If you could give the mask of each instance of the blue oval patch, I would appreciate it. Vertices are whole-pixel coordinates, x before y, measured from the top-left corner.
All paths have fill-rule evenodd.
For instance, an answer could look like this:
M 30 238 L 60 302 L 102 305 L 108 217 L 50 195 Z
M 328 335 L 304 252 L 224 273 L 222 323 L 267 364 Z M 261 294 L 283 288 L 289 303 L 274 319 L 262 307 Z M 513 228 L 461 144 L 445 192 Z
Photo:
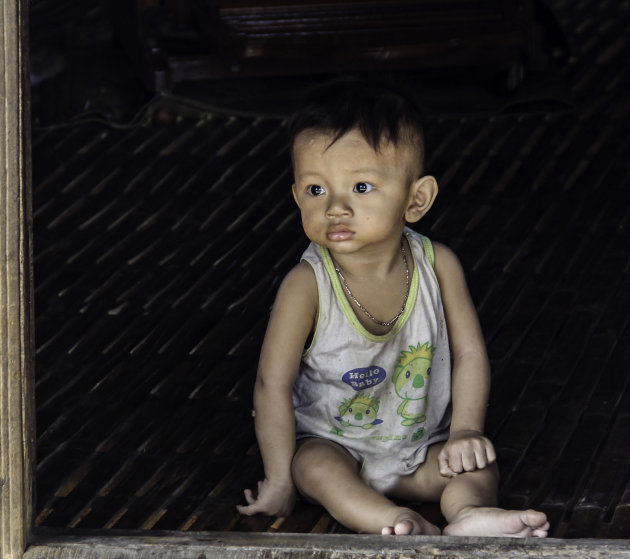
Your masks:
M 349 385 L 356 391 L 372 388 L 385 380 L 387 372 L 382 367 L 376 366 L 372 366 L 368 367 L 354 369 L 345 373 L 342 378 L 343 382 Z

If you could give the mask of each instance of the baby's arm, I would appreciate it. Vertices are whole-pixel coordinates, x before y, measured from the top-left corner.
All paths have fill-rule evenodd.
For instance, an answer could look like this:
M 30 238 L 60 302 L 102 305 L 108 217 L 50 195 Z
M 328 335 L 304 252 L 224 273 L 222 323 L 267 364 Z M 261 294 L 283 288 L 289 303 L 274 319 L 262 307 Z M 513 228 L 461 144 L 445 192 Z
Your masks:
M 490 387 L 490 369 L 484 341 L 477 315 L 467 286 L 462 268 L 457 258 L 451 250 L 435 242 L 435 267 L 441 290 L 447 325 L 453 366 L 452 373 L 452 396 L 453 412 L 449 438 L 439 456 L 440 474 L 451 477 L 463 472 L 485 468 L 497 459 L 492 443 L 483 436 L 484 422 Z
M 292 401 L 292 390 L 306 340 L 313 328 L 317 311 L 318 297 L 316 281 L 311 267 L 303 261 L 287 275 L 279 289 L 270 318 L 261 353 L 254 395 L 256 433 L 264 465 L 265 479 L 259 483 L 257 497 L 250 489 L 244 490 L 248 506 L 238 506 L 239 513 L 250 515 L 258 513 L 282 517 L 289 515 L 294 505 L 296 492 L 291 476 L 291 464 L 295 450 L 295 419 Z

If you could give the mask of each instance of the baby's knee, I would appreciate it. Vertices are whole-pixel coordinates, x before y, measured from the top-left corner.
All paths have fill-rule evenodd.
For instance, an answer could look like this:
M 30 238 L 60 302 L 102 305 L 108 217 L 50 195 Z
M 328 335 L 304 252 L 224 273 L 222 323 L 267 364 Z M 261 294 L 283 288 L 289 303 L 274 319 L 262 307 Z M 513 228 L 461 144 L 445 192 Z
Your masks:
M 317 476 L 321 469 L 322 461 L 318 458 L 316 450 L 312 445 L 302 444 L 297 450 L 293 458 L 291 467 L 293 479 L 299 481 L 303 480 L 306 475 Z
M 295 453 L 292 463 L 292 474 L 298 485 L 307 480 L 313 482 L 324 482 L 330 479 L 331 471 L 337 468 L 353 468 L 357 467 L 355 461 L 349 453 L 342 447 L 333 442 L 322 439 L 309 439 L 302 444 Z
M 465 476 L 475 480 L 485 486 L 497 488 L 499 481 L 499 469 L 495 461 L 483 468 L 477 469 L 471 472 L 466 472 L 457 477 Z

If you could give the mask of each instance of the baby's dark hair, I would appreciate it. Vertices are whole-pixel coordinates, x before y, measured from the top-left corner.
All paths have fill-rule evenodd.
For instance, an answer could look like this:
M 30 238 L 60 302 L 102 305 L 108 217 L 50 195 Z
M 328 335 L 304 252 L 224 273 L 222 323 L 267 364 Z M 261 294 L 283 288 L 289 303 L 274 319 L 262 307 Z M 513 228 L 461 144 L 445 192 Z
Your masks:
M 288 123 L 289 145 L 292 151 L 297 136 L 302 132 L 310 129 L 330 134 L 333 138 L 331 145 L 352 129 L 358 129 L 371 147 L 377 152 L 383 141 L 396 145 L 401 141 L 407 141 L 417 149 L 420 157 L 419 163 L 422 169 L 424 156 L 423 115 L 419 105 L 413 95 L 398 85 L 387 82 L 356 78 L 341 78 L 326 83 L 309 91 L 305 97 L 302 106 L 293 114 Z

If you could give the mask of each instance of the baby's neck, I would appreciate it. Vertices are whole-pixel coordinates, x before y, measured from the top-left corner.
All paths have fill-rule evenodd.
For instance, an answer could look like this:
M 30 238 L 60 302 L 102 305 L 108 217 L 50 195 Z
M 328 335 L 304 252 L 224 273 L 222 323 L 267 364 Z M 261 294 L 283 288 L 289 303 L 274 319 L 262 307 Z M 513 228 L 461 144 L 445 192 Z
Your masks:
M 342 265 L 333 258 L 338 278 L 341 284 L 344 295 L 352 308 L 356 317 L 366 330 L 375 335 L 382 335 L 388 333 L 395 326 L 396 322 L 404 312 L 410 292 L 410 285 L 413 272 L 413 259 L 408 241 L 403 238 L 402 243 L 391 260 L 377 272 L 373 262 L 366 260 L 359 263 L 355 262 L 351 272 L 344 269 Z
M 349 254 L 341 253 L 339 254 L 329 249 L 329 252 L 334 263 L 339 266 L 350 281 L 361 281 L 361 278 L 370 278 L 382 281 L 386 281 L 396 275 L 397 271 L 403 262 L 401 249 L 404 245 L 404 250 L 409 253 L 408 241 L 402 235 L 400 241 L 393 243 L 386 247 L 380 247 L 370 250 L 363 250 L 360 252 Z

